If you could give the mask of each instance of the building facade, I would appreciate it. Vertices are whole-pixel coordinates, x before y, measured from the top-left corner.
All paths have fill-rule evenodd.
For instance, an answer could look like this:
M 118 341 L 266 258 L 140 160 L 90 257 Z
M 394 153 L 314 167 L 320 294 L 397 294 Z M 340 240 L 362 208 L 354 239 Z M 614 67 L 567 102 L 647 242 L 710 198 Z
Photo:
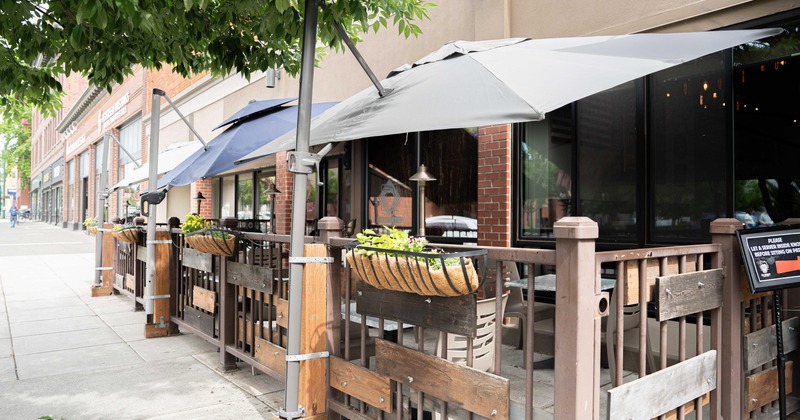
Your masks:
M 772 40 L 717 53 L 622 85 L 555 110 L 540 122 L 425 132 L 358 140 L 337 145 L 319 167 L 323 185 L 309 184 L 306 230 L 313 231 L 317 219 L 330 215 L 355 221 L 356 229 L 394 225 L 415 232 L 425 222 L 426 234 L 494 246 L 551 246 L 553 222 L 566 215 L 588 216 L 600 225 L 599 247 L 618 248 L 708 241 L 708 223 L 719 216 L 759 219 L 761 225 L 800 215 L 800 189 L 789 158 L 795 155 L 795 107 L 789 99 L 794 85 L 800 8 L 788 1 L 689 1 L 640 4 L 629 0 L 595 4 L 554 2 L 451 0 L 432 10 L 430 21 L 420 22 L 424 35 L 406 40 L 391 29 L 365 36 L 358 48 L 377 75 L 384 75 L 396 67 L 415 60 L 450 40 L 601 35 L 641 32 L 707 31 L 735 28 L 784 27 L 787 32 Z M 34 207 L 41 219 L 73 226 L 95 215 L 95 190 L 99 175 L 98 145 L 107 131 L 133 150 L 130 158 L 112 143 L 109 185 L 113 185 L 147 158 L 152 127 L 151 89 L 163 89 L 205 142 L 221 132 L 212 128 L 253 100 L 297 97 L 298 81 L 283 74 L 274 80 L 258 72 L 248 81 L 235 74 L 215 79 L 204 73 L 187 80 L 176 76 L 167 68 L 154 72 L 137 69 L 127 81 L 108 94 L 86 87 L 53 123 L 35 119 L 37 168 L 33 173 Z M 284 152 L 191 184 L 171 189 L 158 221 L 196 211 L 207 217 L 270 220 L 282 234 L 289 231 L 292 179 L 286 168 Z M 340 101 L 370 85 L 351 53 L 330 53 L 315 71 L 314 102 Z M 160 101 L 159 152 L 180 143 L 199 140 L 164 100 Z M 146 187 L 144 183 L 116 190 L 109 199 L 108 216 L 125 218 L 137 212 L 136 194 Z M 418 220 L 419 186 L 409 179 L 423 163 L 435 178 L 426 188 L 426 221 Z M 279 191 L 274 214 L 267 212 L 271 198 L 265 192 L 273 182 Z M 48 123 L 65 139 L 60 145 L 47 140 Z M 61 209 L 53 208 L 52 201 L 64 203 Z M 53 174 L 61 164 L 60 179 Z

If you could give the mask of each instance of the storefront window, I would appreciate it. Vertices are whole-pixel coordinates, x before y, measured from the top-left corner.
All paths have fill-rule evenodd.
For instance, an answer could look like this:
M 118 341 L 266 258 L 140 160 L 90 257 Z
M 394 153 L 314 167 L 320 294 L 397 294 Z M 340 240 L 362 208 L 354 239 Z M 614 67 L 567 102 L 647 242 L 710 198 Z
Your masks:
M 529 238 L 548 238 L 553 236 L 553 223 L 563 217 L 571 214 L 572 200 L 572 149 L 574 141 L 572 111 L 571 106 L 566 106 L 548 114 L 547 119 L 524 124 L 522 138 L 519 149 L 520 175 L 521 180 L 520 191 L 520 224 L 522 236 Z
M 75 222 L 80 222 L 75 219 L 76 212 L 75 211 L 75 160 L 68 161 L 67 170 L 67 215 L 67 220 Z
M 253 188 L 253 177 L 252 173 L 246 173 L 242 174 L 239 174 L 237 178 L 237 188 L 236 192 L 237 196 L 236 203 L 237 208 L 236 215 L 237 219 L 253 219 Z
M 769 226 L 789 218 L 800 217 L 800 168 L 796 163 L 800 150 L 800 104 L 796 102 L 795 86 L 800 74 L 800 27 L 795 23 L 784 26 L 785 31 L 777 36 L 739 47 L 734 50 L 734 106 L 735 212 L 734 216 L 748 227 Z
M 426 236 L 440 236 L 462 238 L 477 238 L 478 221 L 477 217 L 478 173 L 478 152 L 477 129 L 454 129 L 433 131 L 420 133 L 421 147 L 421 164 L 425 165 L 428 172 L 438 180 L 426 183 L 425 200 L 425 230 Z M 417 183 L 411 182 L 413 188 Z
M 597 222 L 599 227 L 599 237 L 605 240 L 620 242 L 636 243 L 637 227 L 637 183 L 639 166 L 637 162 L 636 99 L 636 82 L 630 82 L 617 87 L 589 97 L 577 102 L 578 164 L 578 178 L 580 182 L 580 192 L 577 203 L 580 214 Z
M 726 216 L 728 191 L 726 179 L 727 157 L 727 116 L 730 102 L 726 87 L 725 64 L 726 52 L 719 52 L 658 73 L 650 77 L 651 88 L 650 127 L 650 145 L 649 154 L 652 165 L 652 191 L 649 196 L 653 203 L 653 215 L 650 227 L 653 241 L 664 243 L 703 240 L 711 237 L 708 230 L 711 220 Z
M 231 175 L 222 178 L 221 183 L 221 196 L 219 211 L 219 218 L 231 217 L 235 217 L 235 175 Z
M 404 134 L 374 138 L 367 141 L 368 151 L 368 176 L 367 227 L 379 230 L 384 226 L 394 227 L 411 232 L 412 227 L 412 185 L 408 179 L 415 173 L 415 157 L 416 144 L 414 140 L 408 141 Z

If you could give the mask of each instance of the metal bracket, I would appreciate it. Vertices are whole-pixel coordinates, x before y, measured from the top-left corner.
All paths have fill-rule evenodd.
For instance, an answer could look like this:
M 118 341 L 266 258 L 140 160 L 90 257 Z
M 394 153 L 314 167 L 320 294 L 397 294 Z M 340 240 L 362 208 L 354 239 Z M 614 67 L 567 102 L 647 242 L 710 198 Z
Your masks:
M 108 271 L 113 270 L 113 267 L 96 267 L 96 271 Z
M 156 244 L 154 245 L 163 244 L 171 244 L 173 243 L 172 240 L 153 240 L 151 241 L 146 241 L 147 244 Z
M 288 262 L 291 264 L 322 263 L 329 263 L 327 264 L 333 263 L 333 257 L 289 257 Z
M 158 324 L 154 327 L 160 329 L 166 328 L 169 326 L 164 323 L 164 316 L 160 316 L 160 320 L 159 324 Z
M 280 418 L 284 418 L 288 420 L 290 420 L 303 417 L 305 416 L 305 412 L 303 407 L 302 406 L 298 406 L 298 411 L 294 412 L 288 412 L 283 409 L 279 409 L 277 413 Z
M 291 362 L 302 361 L 320 358 L 329 358 L 329 351 L 324 351 L 322 352 L 308 353 L 304 354 L 294 355 L 286 355 L 284 360 Z
M 288 171 L 294 173 L 302 173 L 309 174 L 318 168 L 320 157 L 313 153 L 292 151 L 287 154 Z
M 152 300 L 159 299 L 166 299 L 171 297 L 171 295 L 170 294 L 166 294 L 164 295 L 160 295 L 148 296 L 144 298 L 147 299 Z

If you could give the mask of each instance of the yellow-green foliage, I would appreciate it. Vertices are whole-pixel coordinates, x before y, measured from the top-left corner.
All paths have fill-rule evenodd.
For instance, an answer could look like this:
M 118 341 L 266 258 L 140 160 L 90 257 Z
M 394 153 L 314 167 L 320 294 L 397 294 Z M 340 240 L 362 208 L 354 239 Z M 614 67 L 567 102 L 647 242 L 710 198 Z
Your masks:
M 205 219 L 199 215 L 191 214 L 187 214 L 185 222 L 181 225 L 181 231 L 185 234 L 195 232 L 201 230 L 210 228 L 213 226 L 213 222 Z

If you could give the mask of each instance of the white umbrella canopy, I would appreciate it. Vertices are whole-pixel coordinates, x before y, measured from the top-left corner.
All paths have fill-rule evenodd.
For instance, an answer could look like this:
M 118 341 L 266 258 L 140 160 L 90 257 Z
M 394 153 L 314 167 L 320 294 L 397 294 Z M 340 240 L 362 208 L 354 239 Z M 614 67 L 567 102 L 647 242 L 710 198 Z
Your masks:
M 392 92 L 382 98 L 372 86 L 341 102 L 312 121 L 311 145 L 401 133 L 540 120 L 549 112 L 562 106 L 637 78 L 734 46 L 779 34 L 783 29 L 766 29 L 681 33 L 539 39 L 516 38 L 486 41 L 457 41 L 448 44 L 411 65 L 406 65 L 394 71 L 381 84 Z M 294 148 L 295 132 L 290 132 L 244 157 L 240 163 Z

